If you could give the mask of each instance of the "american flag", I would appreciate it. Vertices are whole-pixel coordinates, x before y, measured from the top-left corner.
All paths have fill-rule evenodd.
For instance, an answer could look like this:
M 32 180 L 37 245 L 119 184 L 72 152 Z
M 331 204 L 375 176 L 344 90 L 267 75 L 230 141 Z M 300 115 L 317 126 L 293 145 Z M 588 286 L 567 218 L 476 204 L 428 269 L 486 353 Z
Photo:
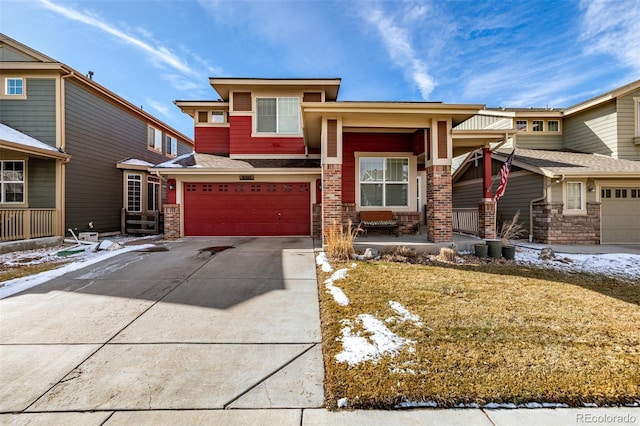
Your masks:
M 504 164 L 500 171 L 501 180 L 499 185 L 494 196 L 494 201 L 498 201 L 504 194 L 506 187 L 508 178 L 511 168 L 515 153 L 515 147 L 512 152 L 509 156 L 507 160 Z

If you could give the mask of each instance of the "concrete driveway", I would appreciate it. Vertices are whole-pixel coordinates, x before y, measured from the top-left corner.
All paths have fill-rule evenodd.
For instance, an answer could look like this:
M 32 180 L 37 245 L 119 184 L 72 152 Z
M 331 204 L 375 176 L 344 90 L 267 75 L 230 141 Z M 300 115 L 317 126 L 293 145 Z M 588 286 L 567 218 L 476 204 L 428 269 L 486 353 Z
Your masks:
M 160 250 L 126 253 L 61 277 L 27 291 L 0 301 L 0 420 L 2 424 L 35 422 L 69 424 L 106 424 L 184 422 L 298 424 L 302 409 L 323 406 L 323 370 L 317 286 L 312 240 L 308 238 L 187 238 L 159 245 Z

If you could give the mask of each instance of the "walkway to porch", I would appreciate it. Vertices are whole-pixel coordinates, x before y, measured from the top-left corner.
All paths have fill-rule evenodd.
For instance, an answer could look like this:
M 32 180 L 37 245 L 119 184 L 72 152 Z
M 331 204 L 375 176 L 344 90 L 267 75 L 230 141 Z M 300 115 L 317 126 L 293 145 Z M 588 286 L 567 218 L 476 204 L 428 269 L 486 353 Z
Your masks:
M 374 248 L 381 252 L 392 251 L 401 246 L 414 249 L 418 252 L 429 253 L 438 253 L 441 247 L 448 247 L 454 248 L 457 252 L 474 250 L 474 244 L 483 241 L 475 236 L 465 234 L 453 233 L 453 247 L 451 243 L 432 243 L 427 241 L 426 232 L 426 228 L 422 225 L 420 234 L 401 234 L 397 237 L 383 233 L 369 233 L 367 237 L 359 236 L 354 242 L 355 251 L 362 252 L 368 248 Z

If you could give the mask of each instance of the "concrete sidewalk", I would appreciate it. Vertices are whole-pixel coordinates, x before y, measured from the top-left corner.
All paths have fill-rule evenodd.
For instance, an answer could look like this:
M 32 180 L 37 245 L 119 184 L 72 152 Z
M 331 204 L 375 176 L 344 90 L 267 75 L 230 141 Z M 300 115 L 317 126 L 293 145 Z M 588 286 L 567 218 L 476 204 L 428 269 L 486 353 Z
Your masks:
M 513 425 L 640 424 L 640 408 L 518 409 L 422 409 L 387 411 L 328 411 L 324 409 L 323 369 L 317 285 L 313 244 L 310 238 L 188 238 L 165 244 L 166 250 L 130 252 L 58 278 L 0 301 L 0 424 L 121 425 L 217 424 L 232 425 L 491 425 Z

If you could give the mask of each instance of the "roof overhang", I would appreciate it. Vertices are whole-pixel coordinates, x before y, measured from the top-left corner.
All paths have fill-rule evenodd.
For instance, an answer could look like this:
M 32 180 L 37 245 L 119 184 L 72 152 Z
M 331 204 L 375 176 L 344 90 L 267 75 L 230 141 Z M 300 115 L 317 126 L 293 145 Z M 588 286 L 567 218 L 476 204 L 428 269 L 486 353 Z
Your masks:
M 71 157 L 70 155 L 59 151 L 54 149 L 50 149 L 35 147 L 14 142 L 4 140 L 0 140 L 0 149 L 5 149 L 22 153 L 37 157 L 51 158 L 69 161 Z
M 229 107 L 229 102 L 226 102 L 218 100 L 209 100 L 191 101 L 187 101 L 175 100 L 174 104 L 179 107 L 182 112 L 189 115 L 193 118 L 195 118 L 196 111 L 201 110 L 217 110 L 228 111 Z
M 341 78 L 305 78 L 301 79 L 289 78 L 272 78 L 228 78 L 210 77 L 210 83 L 213 88 L 221 97 L 224 101 L 229 101 L 229 94 L 232 90 L 247 91 L 253 91 L 266 88 L 280 90 L 293 89 L 307 91 L 322 90 L 325 94 L 325 101 L 336 101 L 341 82 Z
M 169 167 L 165 168 L 150 168 L 149 172 L 161 175 L 319 175 L 323 172 L 321 168 L 232 168 L 228 169 L 199 167 Z
M 453 155 L 455 157 L 480 148 L 489 147 L 493 144 L 507 141 L 511 137 L 512 137 L 517 133 L 516 129 L 501 129 L 489 130 L 485 129 L 475 130 L 466 130 L 452 129 Z

